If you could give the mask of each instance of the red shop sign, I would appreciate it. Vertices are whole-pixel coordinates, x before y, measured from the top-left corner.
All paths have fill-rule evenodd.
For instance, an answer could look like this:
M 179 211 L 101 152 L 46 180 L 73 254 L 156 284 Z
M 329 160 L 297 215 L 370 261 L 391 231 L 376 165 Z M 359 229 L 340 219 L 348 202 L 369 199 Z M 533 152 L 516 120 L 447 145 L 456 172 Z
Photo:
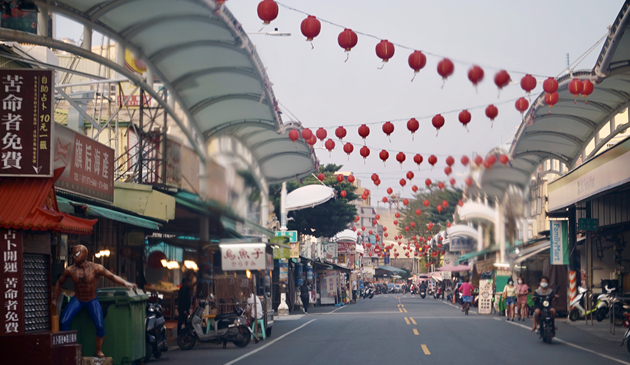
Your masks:
M 0 261 L 0 287 L 2 290 L 0 312 L 0 319 L 2 323 L 0 327 L 0 336 L 7 335 L 19 335 L 24 333 L 23 279 L 22 238 L 22 230 L 0 228 Z

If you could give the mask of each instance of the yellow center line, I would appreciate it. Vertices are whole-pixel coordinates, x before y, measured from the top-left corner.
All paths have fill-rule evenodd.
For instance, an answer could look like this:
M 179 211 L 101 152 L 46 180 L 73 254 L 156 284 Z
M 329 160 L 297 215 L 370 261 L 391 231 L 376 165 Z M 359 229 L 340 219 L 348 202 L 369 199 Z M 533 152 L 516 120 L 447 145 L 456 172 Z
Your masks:
M 404 311 L 400 308 L 398 308 L 401 313 Z
M 417 325 L 416 321 L 411 317 L 409 317 L 409 320 L 415 325 Z
M 415 335 L 419 335 L 419 334 L 418 330 L 414 328 L 413 331 Z
M 402 310 L 406 313 L 407 313 L 407 311 L 403 306 Z
M 431 354 L 426 345 L 424 344 L 422 344 L 421 347 L 425 355 L 431 355 Z
M 404 317 L 405 320 L 408 326 L 410 324 L 409 319 L 406 317 Z

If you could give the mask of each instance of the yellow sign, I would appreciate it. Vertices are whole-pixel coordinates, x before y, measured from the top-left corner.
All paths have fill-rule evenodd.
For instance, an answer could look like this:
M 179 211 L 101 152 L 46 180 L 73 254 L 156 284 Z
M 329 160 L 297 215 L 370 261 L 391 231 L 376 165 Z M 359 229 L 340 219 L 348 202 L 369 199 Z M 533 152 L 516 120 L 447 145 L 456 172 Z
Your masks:
M 290 243 L 290 258 L 299 258 L 300 251 L 299 249 L 300 245 L 299 242 L 293 242 L 295 243 Z

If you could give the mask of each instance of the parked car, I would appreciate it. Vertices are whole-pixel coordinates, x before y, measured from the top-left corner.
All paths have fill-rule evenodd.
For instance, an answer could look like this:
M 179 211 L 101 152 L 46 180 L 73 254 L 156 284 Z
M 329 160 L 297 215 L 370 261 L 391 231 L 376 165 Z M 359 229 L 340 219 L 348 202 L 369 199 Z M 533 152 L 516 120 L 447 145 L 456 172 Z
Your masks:
M 395 291 L 395 285 L 390 283 L 391 284 L 387 284 L 388 289 L 388 293 L 394 293 Z
M 402 293 L 402 288 L 401 284 L 395 284 L 394 287 L 395 288 L 394 291 L 396 293 Z

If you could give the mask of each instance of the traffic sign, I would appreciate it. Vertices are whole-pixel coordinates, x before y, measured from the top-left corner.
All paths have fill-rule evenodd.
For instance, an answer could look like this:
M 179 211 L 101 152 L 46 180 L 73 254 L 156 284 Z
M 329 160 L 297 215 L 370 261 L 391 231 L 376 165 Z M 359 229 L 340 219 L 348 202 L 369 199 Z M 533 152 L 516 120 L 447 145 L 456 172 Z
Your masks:
M 592 231 L 596 231 L 598 228 L 598 219 L 586 218 L 579 218 L 578 221 L 578 229 L 581 230 Z
M 276 231 L 275 234 L 277 236 L 287 236 L 291 239 L 288 241 L 292 243 L 298 241 L 298 236 L 297 231 Z

